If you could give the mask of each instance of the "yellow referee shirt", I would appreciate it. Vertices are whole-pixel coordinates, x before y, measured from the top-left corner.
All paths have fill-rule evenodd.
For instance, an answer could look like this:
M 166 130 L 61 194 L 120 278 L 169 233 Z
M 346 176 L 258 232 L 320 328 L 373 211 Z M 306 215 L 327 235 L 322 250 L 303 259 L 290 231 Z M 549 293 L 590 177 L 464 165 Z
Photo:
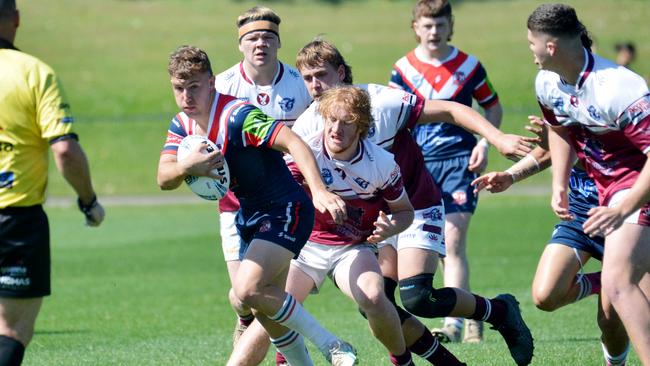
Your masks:
M 45 199 L 45 191 L 47 183 L 49 142 L 58 137 L 72 133 L 72 125 L 73 119 L 70 114 L 69 106 L 54 71 L 47 65 L 34 57 L 19 51 L 8 49 L 0 49 L 0 208 L 11 206 L 29 206 L 43 203 Z

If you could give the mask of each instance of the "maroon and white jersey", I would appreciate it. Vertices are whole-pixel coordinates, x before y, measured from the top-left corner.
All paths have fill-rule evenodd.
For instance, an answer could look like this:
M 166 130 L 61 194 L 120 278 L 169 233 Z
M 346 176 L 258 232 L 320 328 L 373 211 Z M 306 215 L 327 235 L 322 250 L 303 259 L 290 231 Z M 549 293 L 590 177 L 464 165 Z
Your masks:
M 391 154 L 366 139 L 360 140 L 358 151 L 353 158 L 348 161 L 340 161 L 329 156 L 324 145 L 322 133 L 312 135 L 305 140 L 313 152 L 324 183 L 329 191 L 338 195 L 346 202 L 347 219 L 341 224 L 336 224 L 328 212 L 323 213 L 316 211 L 315 223 L 309 240 L 319 244 L 332 245 L 347 245 L 365 242 L 375 228 L 373 224 L 379 215 L 379 211 L 385 208 L 387 203 L 396 201 L 406 195 L 399 167 Z M 300 182 L 304 181 L 295 164 L 289 164 L 295 179 Z
M 307 108 L 312 100 L 306 88 L 299 72 L 294 68 L 282 62 L 278 62 L 277 72 L 271 85 L 260 86 L 256 84 L 246 74 L 241 61 L 215 77 L 215 88 L 219 93 L 234 96 L 248 101 L 260 109 L 267 115 L 286 124 L 290 127 L 294 122 Z M 219 207 L 222 212 L 233 212 L 239 210 L 239 204 L 230 190 L 227 195 L 219 201 Z
M 643 78 L 628 69 L 589 52 L 585 49 L 586 62 L 575 86 L 565 83 L 557 73 L 541 70 L 536 79 L 536 94 L 545 119 L 551 126 L 563 126 L 568 127 L 574 149 L 590 176 L 596 183 L 599 193 L 600 204 L 606 205 L 613 194 L 634 184 L 647 159 L 646 155 L 650 150 L 650 94 Z
M 394 158 L 400 168 L 408 196 L 415 209 L 422 209 L 441 204 L 441 194 L 425 167 L 421 150 L 411 135 L 410 130 L 416 123 L 422 111 L 425 100 L 405 91 L 375 84 L 354 85 L 369 92 L 371 100 L 371 112 L 374 121 L 368 132 L 368 139 L 377 145 L 394 154 Z M 322 134 L 324 122 L 317 110 L 317 103 L 313 103 L 296 121 L 291 129 L 305 140 L 313 135 Z
M 260 86 L 256 84 L 246 75 L 242 61 L 216 76 L 215 87 L 220 93 L 230 95 L 247 100 L 261 110 L 267 115 L 290 126 L 307 108 L 311 104 L 312 99 L 307 90 L 300 74 L 296 69 L 282 62 L 278 62 L 277 72 L 271 85 Z

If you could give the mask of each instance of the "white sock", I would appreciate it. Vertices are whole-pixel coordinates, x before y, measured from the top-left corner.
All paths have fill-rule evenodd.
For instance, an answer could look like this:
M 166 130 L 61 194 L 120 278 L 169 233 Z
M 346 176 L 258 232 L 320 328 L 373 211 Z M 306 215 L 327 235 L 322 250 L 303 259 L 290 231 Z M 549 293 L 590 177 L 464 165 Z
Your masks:
M 585 275 L 581 274 L 578 277 L 577 281 L 576 281 L 578 285 L 580 290 L 574 302 L 576 302 L 588 296 L 591 292 L 592 287 L 591 283 Z
M 294 299 L 290 294 L 287 294 L 283 304 L 276 314 L 270 317 L 270 319 L 286 327 L 299 333 L 311 341 L 321 352 L 325 354 L 329 352 L 329 346 L 337 340 L 338 338 L 330 332 L 321 326 L 317 320 L 303 308 L 301 304 Z
M 444 327 L 452 326 L 458 329 L 463 330 L 464 320 L 463 318 L 448 317 L 446 317 L 444 323 Z
M 626 362 L 627 356 L 629 352 L 630 347 L 629 342 L 624 352 L 619 355 L 615 356 L 610 355 L 608 351 L 607 350 L 605 345 L 601 343 L 602 348 L 605 360 L 606 360 L 608 366 L 624 366 Z
M 276 339 L 271 338 L 271 341 L 276 348 L 284 357 L 289 364 L 290 365 L 303 366 L 313 366 L 313 363 L 309 355 L 302 336 L 294 331 L 290 330 L 288 333 Z

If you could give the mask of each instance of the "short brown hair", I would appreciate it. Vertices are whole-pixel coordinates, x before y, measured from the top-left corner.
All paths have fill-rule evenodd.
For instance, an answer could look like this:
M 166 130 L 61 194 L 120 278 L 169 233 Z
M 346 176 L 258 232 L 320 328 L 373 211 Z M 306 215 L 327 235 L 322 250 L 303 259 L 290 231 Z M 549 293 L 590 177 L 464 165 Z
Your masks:
M 338 49 L 331 43 L 321 39 L 315 39 L 306 45 L 298 52 L 296 60 L 296 67 L 300 70 L 306 67 L 316 67 L 328 64 L 337 69 L 343 65 L 345 74 L 344 76 L 343 83 L 352 85 L 353 79 L 351 68 L 345 61 Z
M 371 113 L 371 103 L 369 95 L 364 89 L 352 86 L 338 86 L 325 91 L 320 98 L 318 104 L 318 112 L 325 119 L 332 115 L 333 111 L 343 109 L 347 111 L 352 118 L 350 122 L 354 123 L 357 125 L 361 138 L 366 138 L 371 124 L 373 120 Z
M 416 21 L 418 18 L 423 17 L 435 18 L 438 17 L 446 17 L 452 20 L 452 8 L 450 4 L 447 0 L 418 0 L 412 12 L 413 14 L 413 21 Z
M 430 18 L 445 17 L 449 20 L 451 30 L 448 39 L 450 42 L 453 34 L 453 17 L 451 5 L 448 0 L 418 0 L 412 12 L 412 22 L 416 22 L 419 18 L 424 17 Z M 417 42 L 420 42 L 420 38 L 416 35 Z
M 193 46 L 184 45 L 179 47 L 171 54 L 168 66 L 168 72 L 171 77 L 175 77 L 181 79 L 188 79 L 194 75 L 205 72 L 207 72 L 211 75 L 213 75 L 210 61 L 205 51 Z
M 8 19 L 12 17 L 15 13 L 17 9 L 16 10 L 16 5 L 15 0 L 0 0 L 0 19 Z
M 528 18 L 527 23 L 528 29 L 533 32 L 543 33 L 558 38 L 574 38 L 579 37 L 584 47 L 590 49 L 593 43 L 585 26 L 580 22 L 575 11 L 571 6 L 563 4 L 542 4 L 534 10 Z

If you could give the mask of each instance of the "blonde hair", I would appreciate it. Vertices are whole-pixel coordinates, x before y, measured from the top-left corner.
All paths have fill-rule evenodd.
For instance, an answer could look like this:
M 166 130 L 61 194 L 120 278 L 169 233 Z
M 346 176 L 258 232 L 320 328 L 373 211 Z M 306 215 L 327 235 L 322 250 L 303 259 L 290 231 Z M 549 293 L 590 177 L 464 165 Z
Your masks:
M 279 39 L 279 26 L 281 22 L 281 18 L 270 8 L 262 6 L 255 6 L 239 16 L 236 23 L 239 30 L 239 37 L 240 41 L 245 34 L 256 31 L 268 31 L 274 33 Z
M 168 67 L 168 72 L 171 77 L 175 77 L 181 79 L 188 79 L 195 75 L 203 72 L 207 72 L 211 75 L 213 74 L 210 61 L 205 51 L 193 46 L 184 45 L 177 48 L 170 56 Z
M 334 111 L 343 109 L 351 116 L 351 120 L 345 122 L 351 122 L 356 124 L 362 138 L 366 137 L 373 119 L 371 113 L 371 103 L 369 94 L 363 89 L 352 86 L 338 86 L 325 91 L 321 96 L 318 103 L 318 111 L 323 118 L 327 119 L 333 115 Z

